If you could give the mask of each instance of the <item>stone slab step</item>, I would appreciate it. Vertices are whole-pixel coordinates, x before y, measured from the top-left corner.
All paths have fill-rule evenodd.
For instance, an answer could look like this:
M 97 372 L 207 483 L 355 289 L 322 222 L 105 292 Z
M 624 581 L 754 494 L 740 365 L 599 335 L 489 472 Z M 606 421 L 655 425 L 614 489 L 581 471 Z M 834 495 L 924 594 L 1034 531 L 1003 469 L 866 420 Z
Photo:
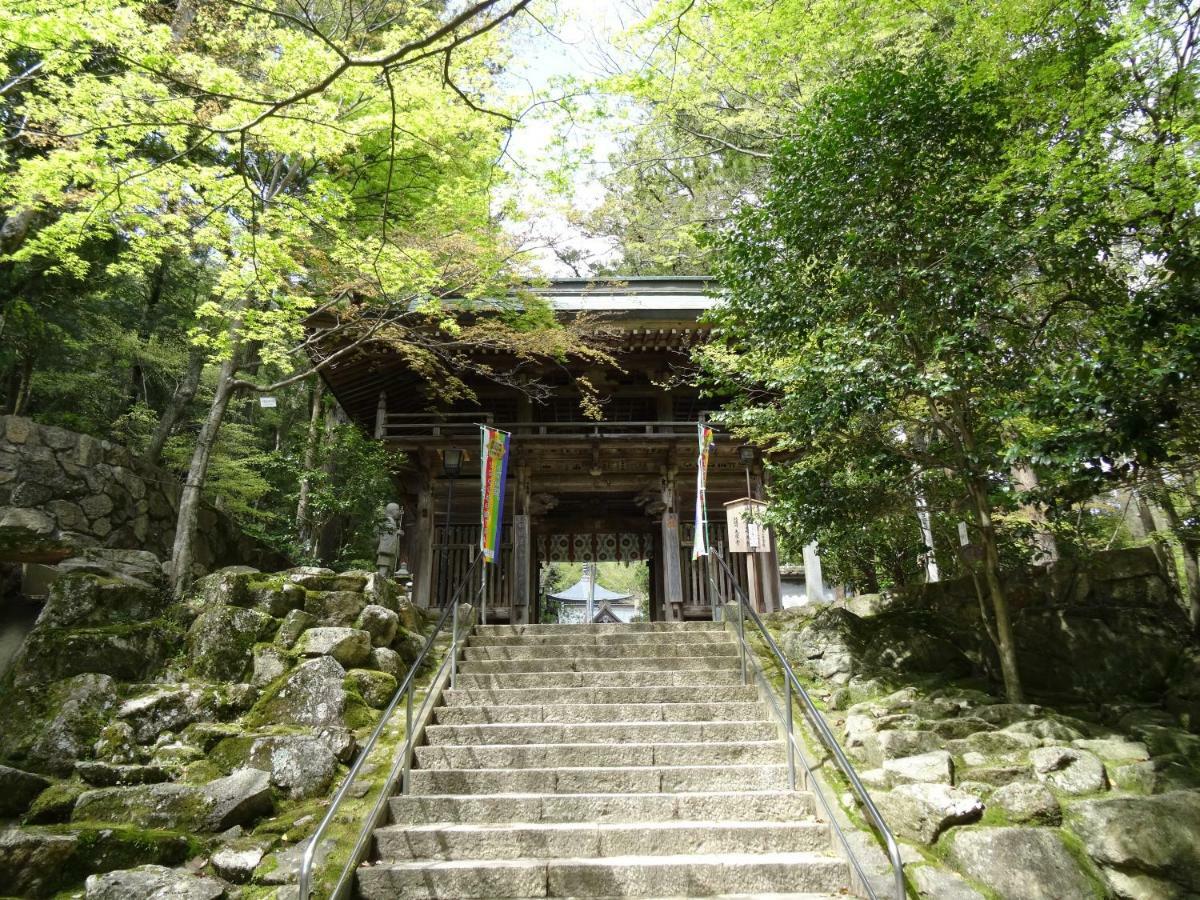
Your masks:
M 542 685 L 529 687 L 466 684 L 460 681 L 457 687 L 444 692 L 443 701 L 447 706 L 456 707 L 479 705 L 526 705 L 531 704 L 550 705 L 567 704 L 571 705 L 673 703 L 749 702 L 759 700 L 755 686 L 737 684 L 725 685 L 689 685 L 611 686 L 565 687 L 557 685 L 549 687 L 543 676 Z
M 643 656 L 630 659 L 618 657 L 560 656 L 552 658 L 463 660 L 458 667 L 461 673 L 480 674 L 493 673 L 624 672 L 631 670 L 645 672 L 685 672 L 709 670 L 739 671 L 738 657 L 728 654 L 723 656 L 707 655 L 685 656 Z
M 718 643 L 723 645 L 731 643 L 731 638 L 727 632 L 715 630 L 677 631 L 666 634 L 660 632 L 620 631 L 598 634 L 578 631 L 543 634 L 505 634 L 485 632 L 477 632 L 467 636 L 467 646 L 474 648 L 491 647 L 539 647 L 552 648 L 565 647 L 630 646 L 642 644 L 667 645 L 704 645 Z
M 722 791 L 682 793 L 503 794 L 475 795 L 400 795 L 390 799 L 391 821 L 395 824 L 537 822 L 645 822 L 678 820 L 767 821 L 799 821 L 808 819 L 815 814 L 815 803 L 811 793 L 782 790 Z
M 593 859 L 584 858 L 487 860 L 387 863 L 358 869 L 357 875 L 359 896 L 367 900 L 452 897 L 473 898 L 550 897 L 654 897 L 671 896 L 704 897 L 732 893 L 835 892 L 848 880 L 846 863 L 829 855 L 799 852 L 762 854 L 714 854 L 667 856 L 623 856 Z
M 738 649 L 733 642 L 723 636 L 717 640 L 683 642 L 663 641 L 628 643 L 549 644 L 490 646 L 466 646 L 465 657 L 468 661 L 482 660 L 542 660 L 583 657 L 627 660 L 645 658 L 672 658 L 705 656 L 738 658 Z
M 841 892 L 837 894 L 791 893 L 782 894 L 778 893 L 728 894 L 711 895 L 707 900 L 846 900 L 847 893 Z M 689 900 L 686 896 L 643 898 L 643 900 Z M 586 900 L 622 900 L 616 897 L 591 897 Z M 509 898 L 509 900 L 534 900 L 534 898 Z M 561 900 L 581 900 L 581 898 L 561 898 Z
M 708 621 L 696 622 L 648 622 L 624 624 L 541 624 L 515 625 L 477 625 L 473 633 L 480 636 L 509 635 L 595 634 L 600 635 L 626 634 L 639 632 L 646 633 L 669 634 L 684 631 L 724 631 L 724 624 Z
M 426 727 L 425 736 L 428 745 L 561 744 L 607 744 L 759 741 L 773 740 L 779 736 L 775 725 L 768 720 L 753 721 L 597 723 L 576 724 L 546 723 L 460 725 L 434 725 Z
M 656 722 L 743 722 L 767 719 L 766 705 L 756 702 L 697 703 L 648 703 L 552 704 L 457 706 L 435 708 L 435 720 L 440 725 L 455 725 L 498 724 Z
M 737 668 L 713 671 L 664 671 L 642 670 L 570 672 L 558 671 L 492 674 L 474 674 L 460 673 L 457 678 L 457 686 L 469 687 L 526 688 L 553 685 L 557 687 L 644 687 L 663 686 L 686 687 L 730 686 L 741 684 L 741 675 Z
M 494 859 L 655 855 L 811 852 L 830 850 L 829 827 L 813 822 L 686 821 L 603 823 L 529 823 L 516 821 L 490 824 L 463 824 L 441 823 L 417 826 L 388 826 L 375 830 L 376 855 L 383 862 L 417 859 Z
M 411 792 L 421 794 L 475 794 L 522 793 L 558 794 L 601 793 L 672 793 L 685 792 L 781 790 L 787 787 L 786 765 L 722 765 L 708 764 L 687 766 L 579 767 L 509 769 L 415 769 L 410 774 Z
M 428 745 L 415 748 L 418 769 L 531 769 L 566 767 L 610 767 L 769 764 L 784 761 L 784 746 L 781 740 L 716 743 L 672 743 L 608 744 L 604 743 L 458 746 L 450 745 Z
M 780 893 L 724 894 L 712 895 L 706 900 L 846 900 L 848 894 L 844 891 L 836 894 L 820 893 Z M 643 898 L 641 900 L 689 900 L 686 896 Z M 591 897 L 586 900 L 622 900 L 616 897 Z M 508 898 L 508 900 L 533 900 L 533 898 Z M 581 900 L 581 898 L 560 898 L 560 900 Z

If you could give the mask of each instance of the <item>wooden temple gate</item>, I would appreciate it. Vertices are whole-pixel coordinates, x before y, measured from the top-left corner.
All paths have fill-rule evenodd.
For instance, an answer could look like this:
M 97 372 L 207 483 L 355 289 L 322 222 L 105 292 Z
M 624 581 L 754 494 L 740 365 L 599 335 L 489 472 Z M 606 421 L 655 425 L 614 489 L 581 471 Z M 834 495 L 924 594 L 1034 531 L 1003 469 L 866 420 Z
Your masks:
M 404 453 L 407 466 L 396 488 L 405 511 L 405 557 L 413 577 L 415 602 L 428 607 L 443 604 L 461 581 L 479 548 L 479 423 L 492 425 L 512 433 L 501 547 L 496 564 L 488 566 L 487 601 L 490 622 L 536 622 L 540 565 L 554 561 L 648 561 L 651 565 L 651 618 L 663 620 L 711 619 L 713 606 L 733 596 L 727 584 L 714 596 L 704 564 L 691 561 L 698 423 L 712 414 L 715 404 L 687 387 L 666 388 L 707 333 L 698 316 L 711 305 L 703 279 L 644 279 L 604 281 L 562 280 L 543 290 L 562 316 L 584 312 L 613 318 L 606 328 L 618 336 L 620 370 L 597 370 L 595 364 L 547 367 L 540 377 L 550 392 L 543 403 L 480 378 L 470 383 L 479 400 L 474 404 L 441 405 L 400 359 L 381 356 L 329 367 L 325 377 L 346 412 L 388 446 Z M 744 462 L 732 438 L 719 432 L 707 479 L 711 546 L 725 558 L 762 611 L 773 611 L 781 602 L 776 552 L 733 556 L 725 549 L 723 503 L 751 494 L 763 497 L 762 471 L 757 461 Z M 607 398 L 602 421 L 584 420 L 573 378 L 583 374 Z M 504 363 L 492 356 L 485 361 L 492 370 Z M 447 466 L 449 459 L 462 455 L 461 466 Z

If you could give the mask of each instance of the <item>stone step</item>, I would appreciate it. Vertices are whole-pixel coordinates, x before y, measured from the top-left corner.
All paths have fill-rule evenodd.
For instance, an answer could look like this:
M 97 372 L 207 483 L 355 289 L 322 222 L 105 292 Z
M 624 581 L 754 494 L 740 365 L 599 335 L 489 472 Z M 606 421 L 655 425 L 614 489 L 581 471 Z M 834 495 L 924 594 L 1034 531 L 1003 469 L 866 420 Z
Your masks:
M 745 722 L 767 719 L 767 711 L 764 704 L 756 702 L 728 702 L 724 703 L 645 703 L 557 704 L 452 706 L 436 707 L 434 715 L 438 725 L 565 723 L 668 722 Z
M 670 634 L 685 631 L 699 631 L 718 632 L 724 630 L 724 624 L 708 621 L 696 622 L 648 622 L 624 624 L 542 624 L 516 625 L 478 625 L 472 634 L 482 636 L 509 635 L 550 635 L 561 634 L 584 635 L 588 634 L 601 635 L 627 634 L 640 632 L 645 633 Z
M 572 672 L 624 672 L 632 670 L 646 672 L 721 671 L 739 672 L 737 656 L 706 656 L 640 657 L 632 659 L 613 657 L 563 657 L 544 659 L 465 660 L 458 665 L 460 673 L 470 674 L 547 673 Z
M 481 660 L 544 660 L 585 657 L 594 659 L 605 658 L 624 660 L 627 666 L 629 661 L 644 658 L 670 658 L 707 656 L 738 658 L 738 649 L 733 642 L 721 635 L 719 639 L 700 642 L 668 642 L 664 641 L 628 643 L 584 644 L 543 644 L 507 646 L 480 646 L 468 645 L 465 650 L 465 658 L 470 661 Z
M 536 723 L 468 725 L 459 726 L 437 725 L 428 726 L 425 733 L 427 743 L 431 745 L 453 745 L 604 744 L 764 741 L 778 738 L 777 728 L 769 720 L 754 721 L 598 723 L 576 724 Z
M 629 646 L 650 644 L 657 645 L 689 645 L 728 644 L 733 641 L 727 632 L 715 630 L 677 631 L 666 634 L 660 632 L 620 631 L 602 634 L 582 632 L 560 632 L 545 634 L 508 634 L 484 632 L 474 632 L 467 637 L 467 646 L 476 648 L 491 647 L 543 647 L 549 650 L 565 647 Z
M 711 895 L 705 900 L 846 900 L 847 894 L 841 892 L 837 894 L 819 893 L 786 893 L 723 894 Z M 689 900 L 686 896 L 652 898 L 652 900 Z M 617 897 L 591 897 L 586 900 L 623 900 Z M 506 900 L 535 900 L 535 898 L 506 898 Z M 581 898 L 561 898 L 561 900 L 581 900 Z
M 429 745 L 416 747 L 417 766 L 421 769 L 468 769 L 473 768 L 514 769 L 570 767 L 609 767 L 713 765 L 723 764 L 780 763 L 784 758 L 783 741 L 777 740 L 717 743 L 683 743 L 607 744 L 601 743 L 516 745 L 508 744 L 467 746 Z
M 725 821 L 803 821 L 814 815 L 815 805 L 811 793 L 783 790 L 725 791 L 682 793 L 642 793 L 451 795 L 436 796 L 409 794 L 393 797 L 390 801 L 391 822 L 397 824 L 539 822 L 641 822 L 714 819 Z
M 441 861 L 422 861 L 382 864 L 357 870 L 358 895 L 365 900 L 392 898 L 633 897 L 707 897 L 729 893 L 836 892 L 847 882 L 847 864 L 833 857 L 807 852 L 758 854 L 712 854 L 664 856 L 622 856 L 590 859 L 580 858 Z
M 510 859 L 514 858 L 593 857 L 727 853 L 769 853 L 830 850 L 828 827 L 812 822 L 687 821 L 607 823 L 529 823 L 514 821 L 488 824 L 439 823 L 419 826 L 388 826 L 375 831 L 376 852 L 381 862 L 415 859 Z
M 757 688 L 750 685 L 698 685 L 606 686 L 574 687 L 552 686 L 543 678 L 543 685 L 529 687 L 462 684 L 443 693 L 443 702 L 450 707 L 459 707 L 483 705 L 551 705 L 644 704 L 648 703 L 677 704 L 728 702 L 750 702 L 758 700 Z
M 459 673 L 456 685 L 467 687 L 533 688 L 553 685 L 558 688 L 567 687 L 648 687 L 659 686 L 692 687 L 731 686 L 741 684 L 741 673 L 735 666 L 724 670 L 708 671 L 664 671 L 642 670 L 570 672 L 557 671 L 539 672 L 477 674 Z
M 611 793 L 660 793 L 781 790 L 787 787 L 786 765 L 751 764 L 597 767 L 429 769 L 414 769 L 410 774 L 410 789 L 413 794 L 576 794 Z

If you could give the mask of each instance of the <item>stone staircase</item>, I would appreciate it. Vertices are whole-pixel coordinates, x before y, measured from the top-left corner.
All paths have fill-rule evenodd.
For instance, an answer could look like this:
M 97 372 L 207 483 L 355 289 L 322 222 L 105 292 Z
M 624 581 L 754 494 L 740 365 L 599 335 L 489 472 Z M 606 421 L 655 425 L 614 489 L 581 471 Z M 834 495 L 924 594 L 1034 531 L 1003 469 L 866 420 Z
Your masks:
M 361 898 L 668 897 L 756 896 L 823 897 L 843 893 L 849 878 L 847 863 L 832 853 L 828 824 L 816 822 L 811 794 L 789 791 L 783 743 L 754 687 L 741 686 L 735 641 L 714 623 L 648 623 L 635 625 L 484 626 L 476 628 L 468 640 L 456 688 L 447 691 L 416 757 L 409 793 L 390 800 L 390 823 L 375 832 L 375 860 L 357 871 L 357 887 Z

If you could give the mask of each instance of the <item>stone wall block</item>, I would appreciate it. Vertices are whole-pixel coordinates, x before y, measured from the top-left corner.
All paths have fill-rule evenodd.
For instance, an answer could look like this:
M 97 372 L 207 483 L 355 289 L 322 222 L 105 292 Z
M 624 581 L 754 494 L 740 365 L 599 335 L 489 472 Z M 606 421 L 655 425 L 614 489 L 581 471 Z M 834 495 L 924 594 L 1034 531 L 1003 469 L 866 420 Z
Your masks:
M 54 427 L 39 425 L 24 417 L 0 416 L 0 433 L 7 438 L 0 443 L 0 503 L 7 517 L 0 547 L 0 559 L 7 561 L 48 562 L 70 556 L 73 550 L 102 543 L 111 548 L 149 549 L 163 558 L 171 552 L 179 490 L 174 476 L 143 465 L 125 448 L 108 441 Z M 200 536 L 196 553 L 198 575 L 229 563 L 251 562 L 265 569 L 284 569 L 289 562 L 265 546 L 242 534 L 228 517 L 211 508 L 202 511 Z

